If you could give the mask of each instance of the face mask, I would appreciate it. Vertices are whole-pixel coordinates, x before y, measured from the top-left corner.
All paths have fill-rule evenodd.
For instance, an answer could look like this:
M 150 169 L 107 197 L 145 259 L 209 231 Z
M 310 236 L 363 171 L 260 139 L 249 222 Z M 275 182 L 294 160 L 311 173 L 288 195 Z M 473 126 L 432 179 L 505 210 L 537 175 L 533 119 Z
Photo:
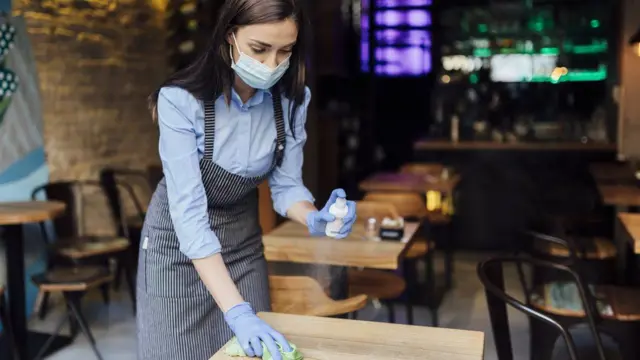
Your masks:
M 231 67 L 240 78 L 248 85 L 255 89 L 260 89 L 265 90 L 274 86 L 283 76 L 289 66 L 289 56 L 276 67 L 273 69 L 247 55 L 240 50 L 234 33 L 232 34 L 237 48 L 240 55 L 237 62 L 233 62 L 233 53 L 230 46 L 231 63 Z

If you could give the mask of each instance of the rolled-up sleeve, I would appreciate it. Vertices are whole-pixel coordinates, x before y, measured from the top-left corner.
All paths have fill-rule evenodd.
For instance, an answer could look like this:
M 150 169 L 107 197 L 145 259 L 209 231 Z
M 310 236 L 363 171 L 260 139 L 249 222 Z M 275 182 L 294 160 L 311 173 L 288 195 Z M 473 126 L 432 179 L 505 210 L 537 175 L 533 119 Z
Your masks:
M 314 202 L 315 200 L 309 190 L 304 186 L 302 177 L 303 155 L 303 150 L 307 137 L 305 128 L 308 106 L 311 99 L 311 93 L 308 87 L 305 90 L 305 100 L 296 113 L 295 128 L 287 132 L 286 137 L 286 147 L 282 165 L 274 170 L 269 180 L 273 203 L 275 211 L 282 216 L 286 216 L 288 210 L 294 203 L 305 201 Z M 295 132 L 295 140 L 292 132 Z
M 199 155 L 195 128 L 196 116 L 199 103 L 192 95 L 183 89 L 175 88 L 163 88 L 160 92 L 157 106 L 159 127 L 160 131 L 159 151 L 167 186 L 170 215 L 179 241 L 180 251 L 191 259 L 201 259 L 212 255 L 221 251 L 221 246 L 218 238 L 211 229 L 208 217 L 206 195 L 203 184 L 199 164 Z

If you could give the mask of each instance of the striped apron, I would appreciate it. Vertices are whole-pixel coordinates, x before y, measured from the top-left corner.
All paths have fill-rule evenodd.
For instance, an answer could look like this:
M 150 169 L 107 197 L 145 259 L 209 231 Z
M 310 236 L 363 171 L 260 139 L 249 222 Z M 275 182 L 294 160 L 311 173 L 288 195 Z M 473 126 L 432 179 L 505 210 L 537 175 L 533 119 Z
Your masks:
M 137 282 L 137 313 L 138 359 L 159 360 L 207 360 L 223 346 L 233 335 L 224 319 L 223 314 L 199 277 L 190 259 L 180 252 L 178 239 L 170 216 L 166 182 L 163 177 L 152 197 L 143 228 Z M 208 214 L 211 227 L 221 242 L 223 258 L 232 278 L 244 299 L 252 305 L 256 311 L 270 311 L 268 275 L 259 221 L 257 186 L 267 178 L 275 168 L 281 164 L 285 146 L 285 132 L 281 98 L 277 91 L 273 91 L 273 106 L 277 133 L 272 164 L 265 174 L 255 177 L 245 177 L 231 173 L 214 163 L 212 159 L 215 130 L 215 102 L 205 102 L 205 152 L 200 164 L 203 182 L 208 202 Z

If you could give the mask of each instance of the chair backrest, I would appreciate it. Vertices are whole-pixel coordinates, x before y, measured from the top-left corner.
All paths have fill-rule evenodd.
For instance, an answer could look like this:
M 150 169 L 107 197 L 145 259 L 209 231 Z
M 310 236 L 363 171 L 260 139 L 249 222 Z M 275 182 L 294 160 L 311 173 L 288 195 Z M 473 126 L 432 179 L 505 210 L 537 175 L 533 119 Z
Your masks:
M 425 201 L 421 195 L 417 193 L 405 192 L 368 192 L 364 197 L 364 201 L 372 201 L 389 203 L 394 206 L 401 217 L 408 218 L 422 219 L 427 215 L 427 211 Z
M 269 275 L 271 306 L 273 312 L 299 315 L 320 316 L 331 316 L 340 315 L 359 310 L 366 304 L 367 297 L 363 294 L 350 299 L 338 301 L 331 299 L 325 292 L 322 287 L 315 279 L 305 276 L 285 276 Z
M 152 165 L 147 168 L 148 181 L 150 186 L 152 190 L 156 190 L 155 189 L 164 176 L 162 166 L 156 165 Z
M 84 209 L 84 189 L 90 187 L 97 189 L 107 196 L 103 187 L 100 182 L 88 180 L 77 180 L 73 181 L 58 181 L 49 183 L 35 188 L 32 192 L 32 199 L 36 200 L 40 193 L 44 193 L 47 199 L 60 201 L 66 204 L 66 212 L 52 221 L 57 238 L 74 238 L 83 235 L 91 235 L 85 233 L 85 226 L 83 217 Z M 117 228 L 121 228 L 124 220 L 122 216 L 114 217 L 113 220 Z M 50 243 L 51 241 L 43 223 L 40 223 L 42 234 L 44 238 Z M 124 234 L 118 234 L 121 236 L 127 236 L 126 228 Z
M 119 219 L 125 217 L 121 191 L 119 190 L 124 190 L 132 201 L 141 220 L 144 221 L 144 209 L 132 186 L 128 183 L 118 179 L 118 175 L 122 175 L 140 177 L 147 183 L 149 181 L 146 173 L 135 170 L 108 168 L 103 168 L 100 173 L 100 182 L 105 192 L 112 215 L 115 219 Z M 124 235 L 126 229 L 122 228 L 118 231 L 120 236 Z
M 42 192 L 48 200 L 53 200 L 63 202 L 66 206 L 66 211 L 51 221 L 58 237 L 65 238 L 75 237 L 79 235 L 81 231 L 81 226 L 79 218 L 81 199 L 79 199 L 80 194 L 77 187 L 77 182 L 73 181 L 59 181 L 41 185 L 33 190 L 31 196 L 33 200 L 37 200 Z M 50 240 L 47 235 L 43 224 L 41 224 L 42 233 L 45 239 Z
M 400 170 L 400 173 L 416 174 L 420 175 L 427 174 L 438 174 L 442 172 L 445 168 L 443 164 L 435 163 L 410 163 L 402 166 Z
M 572 269 L 565 265 L 533 258 L 528 256 L 514 256 L 510 257 L 500 257 L 489 259 L 478 264 L 477 273 L 484 287 L 493 331 L 496 348 L 499 360 L 513 360 L 513 350 L 511 342 L 506 304 L 537 320 L 548 324 L 558 330 L 565 341 L 571 360 L 578 360 L 576 345 L 568 329 L 553 318 L 535 309 L 529 304 L 525 304 L 507 293 L 505 289 L 504 272 L 504 264 L 515 264 L 520 270 L 523 263 L 535 267 L 544 267 L 566 272 L 573 277 L 578 289 L 583 308 L 587 317 L 589 328 L 596 344 L 599 359 L 606 360 L 601 338 L 597 330 L 594 311 L 597 312 L 588 299 L 588 292 L 579 275 Z
M 362 200 L 356 202 L 357 212 L 359 220 L 365 220 L 369 218 L 374 218 L 381 221 L 384 217 L 397 218 L 400 216 L 397 210 L 393 204 L 385 202 L 377 201 Z

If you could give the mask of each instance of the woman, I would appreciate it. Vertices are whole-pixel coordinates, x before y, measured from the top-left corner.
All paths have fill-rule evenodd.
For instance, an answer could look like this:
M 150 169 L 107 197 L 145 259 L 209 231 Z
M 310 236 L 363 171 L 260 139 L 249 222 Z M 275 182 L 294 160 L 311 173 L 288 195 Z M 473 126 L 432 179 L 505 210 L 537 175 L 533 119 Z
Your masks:
M 256 316 L 256 312 L 270 310 L 269 287 L 258 216 L 257 187 L 264 179 L 269 179 L 275 210 L 282 215 L 307 226 L 311 235 L 322 236 L 327 223 L 335 219 L 327 210 L 337 197 L 347 197 L 342 189 L 335 190 L 321 211 L 313 206 L 314 199 L 302 182 L 303 147 L 306 139 L 304 125 L 311 92 L 305 86 L 305 18 L 298 0 L 228 0 L 223 7 L 208 48 L 192 65 L 170 77 L 149 100 L 160 129 L 159 149 L 165 176 L 154 193 L 145 221 L 141 246 L 138 276 L 138 334 L 140 359 L 207 360 L 235 334 L 248 356 L 262 356 L 262 342 L 276 359 L 281 359 L 276 342 L 286 350 L 290 349 L 285 338 Z M 348 214 L 338 237 L 347 236 L 355 219 L 355 205 L 350 201 Z

